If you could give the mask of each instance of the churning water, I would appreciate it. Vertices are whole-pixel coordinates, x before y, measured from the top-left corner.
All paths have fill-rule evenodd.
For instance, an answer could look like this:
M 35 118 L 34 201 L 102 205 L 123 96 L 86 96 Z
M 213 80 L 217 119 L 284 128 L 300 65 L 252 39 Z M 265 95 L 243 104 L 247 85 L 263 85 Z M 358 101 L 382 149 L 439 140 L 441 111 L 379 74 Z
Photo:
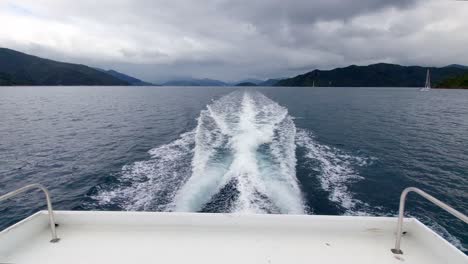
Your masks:
M 157 210 L 193 212 L 198 211 L 260 213 L 291 213 L 300 214 L 305 213 L 305 206 L 296 176 L 295 138 L 296 128 L 287 110 L 258 92 L 252 91 L 235 91 L 213 102 L 201 111 L 196 128 L 192 131 L 182 134 L 180 138 L 170 143 L 150 150 L 151 159 L 134 163 L 123 167 L 122 184 L 116 188 L 100 192 L 94 197 L 101 203 L 113 203 L 123 200 L 122 206 L 127 210 Z
M 466 213 L 468 189 L 468 95 L 462 91 L 434 91 L 422 94 L 412 89 L 281 88 L 243 89 L 198 87 L 194 88 L 155 87 L 74 87 L 10 88 L 2 88 L 0 127 L 0 186 L 2 193 L 28 183 L 41 182 L 51 189 L 56 208 L 63 209 L 259 213 L 306 214 L 395 215 L 401 190 L 410 185 L 422 188 Z M 420 199 L 410 199 L 408 212 L 423 221 L 461 249 L 465 248 L 468 231 L 462 224 Z M 26 216 L 41 207 L 37 203 L 41 196 L 10 202 L 0 207 L 0 227 L 4 227 Z

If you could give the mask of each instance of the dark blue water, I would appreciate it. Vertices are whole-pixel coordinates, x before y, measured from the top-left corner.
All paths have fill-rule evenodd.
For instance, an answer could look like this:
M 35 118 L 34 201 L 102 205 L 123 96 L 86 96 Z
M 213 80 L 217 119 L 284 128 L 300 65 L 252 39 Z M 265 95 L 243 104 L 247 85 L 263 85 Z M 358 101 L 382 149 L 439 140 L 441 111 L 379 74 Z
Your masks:
M 468 214 L 468 92 L 460 90 L 434 90 L 422 93 L 415 89 L 371 88 L 260 88 L 256 91 L 222 87 L 175 88 L 171 87 L 1 87 L 0 92 L 0 191 L 4 193 L 30 183 L 42 183 L 50 189 L 56 209 L 87 210 L 123 210 L 227 212 L 396 215 L 400 191 L 407 186 L 420 187 L 463 212 Z M 407 212 L 430 226 L 460 248 L 468 247 L 468 229 L 462 223 L 415 195 L 410 195 Z M 44 207 L 41 193 L 31 193 L 0 205 L 0 230 Z

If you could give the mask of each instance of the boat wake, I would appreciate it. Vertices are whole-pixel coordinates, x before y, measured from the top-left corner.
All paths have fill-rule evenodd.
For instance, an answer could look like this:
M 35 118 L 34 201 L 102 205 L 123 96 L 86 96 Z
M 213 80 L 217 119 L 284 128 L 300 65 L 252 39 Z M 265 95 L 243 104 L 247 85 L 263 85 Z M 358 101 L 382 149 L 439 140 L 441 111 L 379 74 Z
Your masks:
M 200 211 L 211 202 L 219 211 L 248 212 L 304 213 L 304 205 L 295 173 L 295 146 L 294 141 L 295 127 L 286 109 L 257 92 L 235 92 L 218 100 L 201 113 L 195 133 L 195 144 L 192 162 L 192 174 L 177 192 L 173 201 L 173 211 Z M 223 203 L 216 203 L 216 199 Z
M 344 209 L 346 214 L 359 215 L 365 215 L 369 212 L 362 210 L 368 205 L 353 197 L 352 192 L 350 192 L 348 186 L 357 181 L 363 179 L 354 168 L 366 166 L 370 164 L 373 159 L 359 156 L 354 156 L 338 149 L 321 144 L 317 142 L 311 132 L 302 129 L 297 131 L 296 140 L 297 147 L 304 149 L 305 161 L 307 166 L 313 169 L 316 173 L 322 189 L 329 193 L 329 200 L 339 205 Z
M 151 159 L 125 166 L 117 188 L 102 191 L 94 197 L 102 204 L 117 203 L 124 209 L 129 210 L 196 211 L 254 213 L 284 213 L 301 214 L 307 212 L 296 176 L 295 138 L 296 128 L 287 110 L 258 92 L 250 91 L 237 91 L 218 99 L 201 112 L 195 130 L 184 134 L 176 141 L 150 150 Z
M 349 214 L 357 214 L 355 206 L 364 204 L 353 197 L 347 186 L 362 178 L 354 171 L 353 166 L 365 166 L 368 160 L 350 155 L 336 149 L 318 143 L 309 131 L 301 129 L 297 130 L 292 118 L 284 108 L 257 91 L 236 91 L 215 101 L 200 113 L 197 127 L 192 131 L 182 134 L 180 138 L 168 144 L 160 146 L 149 151 L 151 159 L 124 166 L 117 184 L 101 188 L 93 197 L 101 206 L 116 205 L 125 210 L 207 212 L 264 213 L 302 214 L 311 212 L 313 208 L 305 202 L 296 174 L 296 148 L 304 148 L 306 164 L 316 171 L 322 189 L 329 194 L 329 200 L 341 207 Z

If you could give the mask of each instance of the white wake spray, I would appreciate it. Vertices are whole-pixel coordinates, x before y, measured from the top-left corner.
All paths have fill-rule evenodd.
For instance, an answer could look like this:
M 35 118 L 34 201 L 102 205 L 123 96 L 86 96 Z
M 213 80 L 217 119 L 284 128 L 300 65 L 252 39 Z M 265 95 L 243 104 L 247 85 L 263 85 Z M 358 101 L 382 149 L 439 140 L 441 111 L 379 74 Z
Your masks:
M 294 141 L 295 127 L 286 109 L 257 92 L 235 92 L 214 103 L 201 113 L 196 131 L 194 156 L 192 162 L 192 175 L 177 193 L 174 202 L 174 211 L 199 211 L 222 189 L 231 182 L 235 187 L 236 193 L 234 201 L 229 211 L 234 212 L 253 212 L 304 213 L 304 205 L 295 174 L 295 146 Z
M 216 211 L 225 212 L 256 213 L 291 213 L 298 214 L 305 213 L 305 206 L 296 176 L 295 139 L 296 128 L 287 110 L 258 92 L 250 91 L 236 91 L 219 99 L 208 106 L 206 110 L 202 110 L 195 130 L 182 135 L 178 140 L 151 150 L 151 159 L 125 166 L 117 188 L 101 191 L 95 198 L 102 204 L 117 203 L 126 210 L 202 211 L 220 195 L 228 190 L 227 199 L 224 195 L 220 204 L 216 206 Z
M 353 197 L 347 186 L 361 178 L 354 169 L 355 166 L 365 166 L 367 159 L 346 154 L 339 150 L 318 143 L 310 132 L 303 129 L 296 131 L 295 124 L 285 108 L 256 91 L 235 91 L 215 101 L 199 114 L 197 126 L 193 131 L 183 134 L 177 140 L 150 150 L 151 159 L 124 166 L 116 184 L 102 188 L 94 198 L 102 205 L 117 205 L 126 210 L 165 211 L 175 211 L 196 212 L 200 211 L 254 213 L 284 213 L 301 214 L 311 210 L 305 204 L 296 175 L 296 146 L 304 150 L 304 161 L 310 169 L 316 172 L 322 188 L 329 193 L 329 200 L 339 205 L 349 214 L 358 214 L 363 213 L 355 209 L 356 205 L 362 208 L 363 203 Z
M 338 149 L 320 144 L 316 141 L 311 133 L 302 129 L 296 134 L 296 144 L 305 150 L 305 157 L 308 163 L 307 165 L 314 169 L 318 174 L 318 178 L 322 188 L 329 193 L 329 200 L 340 205 L 348 214 L 358 215 L 363 214 L 367 214 L 367 212 L 355 210 L 357 205 L 362 207 L 367 205 L 362 202 L 354 198 L 351 192 L 349 191 L 348 186 L 354 182 L 361 180 L 362 178 L 354 168 L 364 166 L 373 161 L 373 159 L 350 155 Z

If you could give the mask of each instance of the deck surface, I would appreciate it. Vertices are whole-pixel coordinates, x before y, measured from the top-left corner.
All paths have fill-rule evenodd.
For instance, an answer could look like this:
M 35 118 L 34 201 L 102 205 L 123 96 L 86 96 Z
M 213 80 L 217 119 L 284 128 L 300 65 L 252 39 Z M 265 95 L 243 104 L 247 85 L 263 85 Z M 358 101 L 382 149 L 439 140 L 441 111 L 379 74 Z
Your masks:
M 40 222 L 40 230 L 31 236 L 27 236 L 9 245 L 15 245 L 0 252 L 0 263 L 33 263 L 37 264 L 74 263 L 204 263 L 298 263 L 347 263 L 371 264 L 402 263 L 468 263 L 468 259 L 462 253 L 453 255 L 452 261 L 447 261 L 447 257 L 452 257 L 444 248 L 434 249 L 437 243 L 424 243 L 428 239 L 420 236 L 415 223 L 411 222 L 407 224 L 409 230 L 403 241 L 404 255 L 393 255 L 390 250 L 394 242 L 394 219 L 386 218 L 379 219 L 364 217 L 313 217 L 295 216 L 291 217 L 275 216 L 235 216 L 223 215 L 215 216 L 194 214 L 170 215 L 125 213 L 118 217 L 119 213 L 104 214 L 90 213 L 80 215 L 75 212 L 56 213 L 59 226 L 57 231 L 61 240 L 57 243 L 51 243 L 45 215 L 40 215 L 29 220 L 29 225 Z M 0 246 L 6 244 L 0 232 Z M 7 232 L 18 232 L 20 225 Z M 444 245 L 448 250 L 452 246 Z

